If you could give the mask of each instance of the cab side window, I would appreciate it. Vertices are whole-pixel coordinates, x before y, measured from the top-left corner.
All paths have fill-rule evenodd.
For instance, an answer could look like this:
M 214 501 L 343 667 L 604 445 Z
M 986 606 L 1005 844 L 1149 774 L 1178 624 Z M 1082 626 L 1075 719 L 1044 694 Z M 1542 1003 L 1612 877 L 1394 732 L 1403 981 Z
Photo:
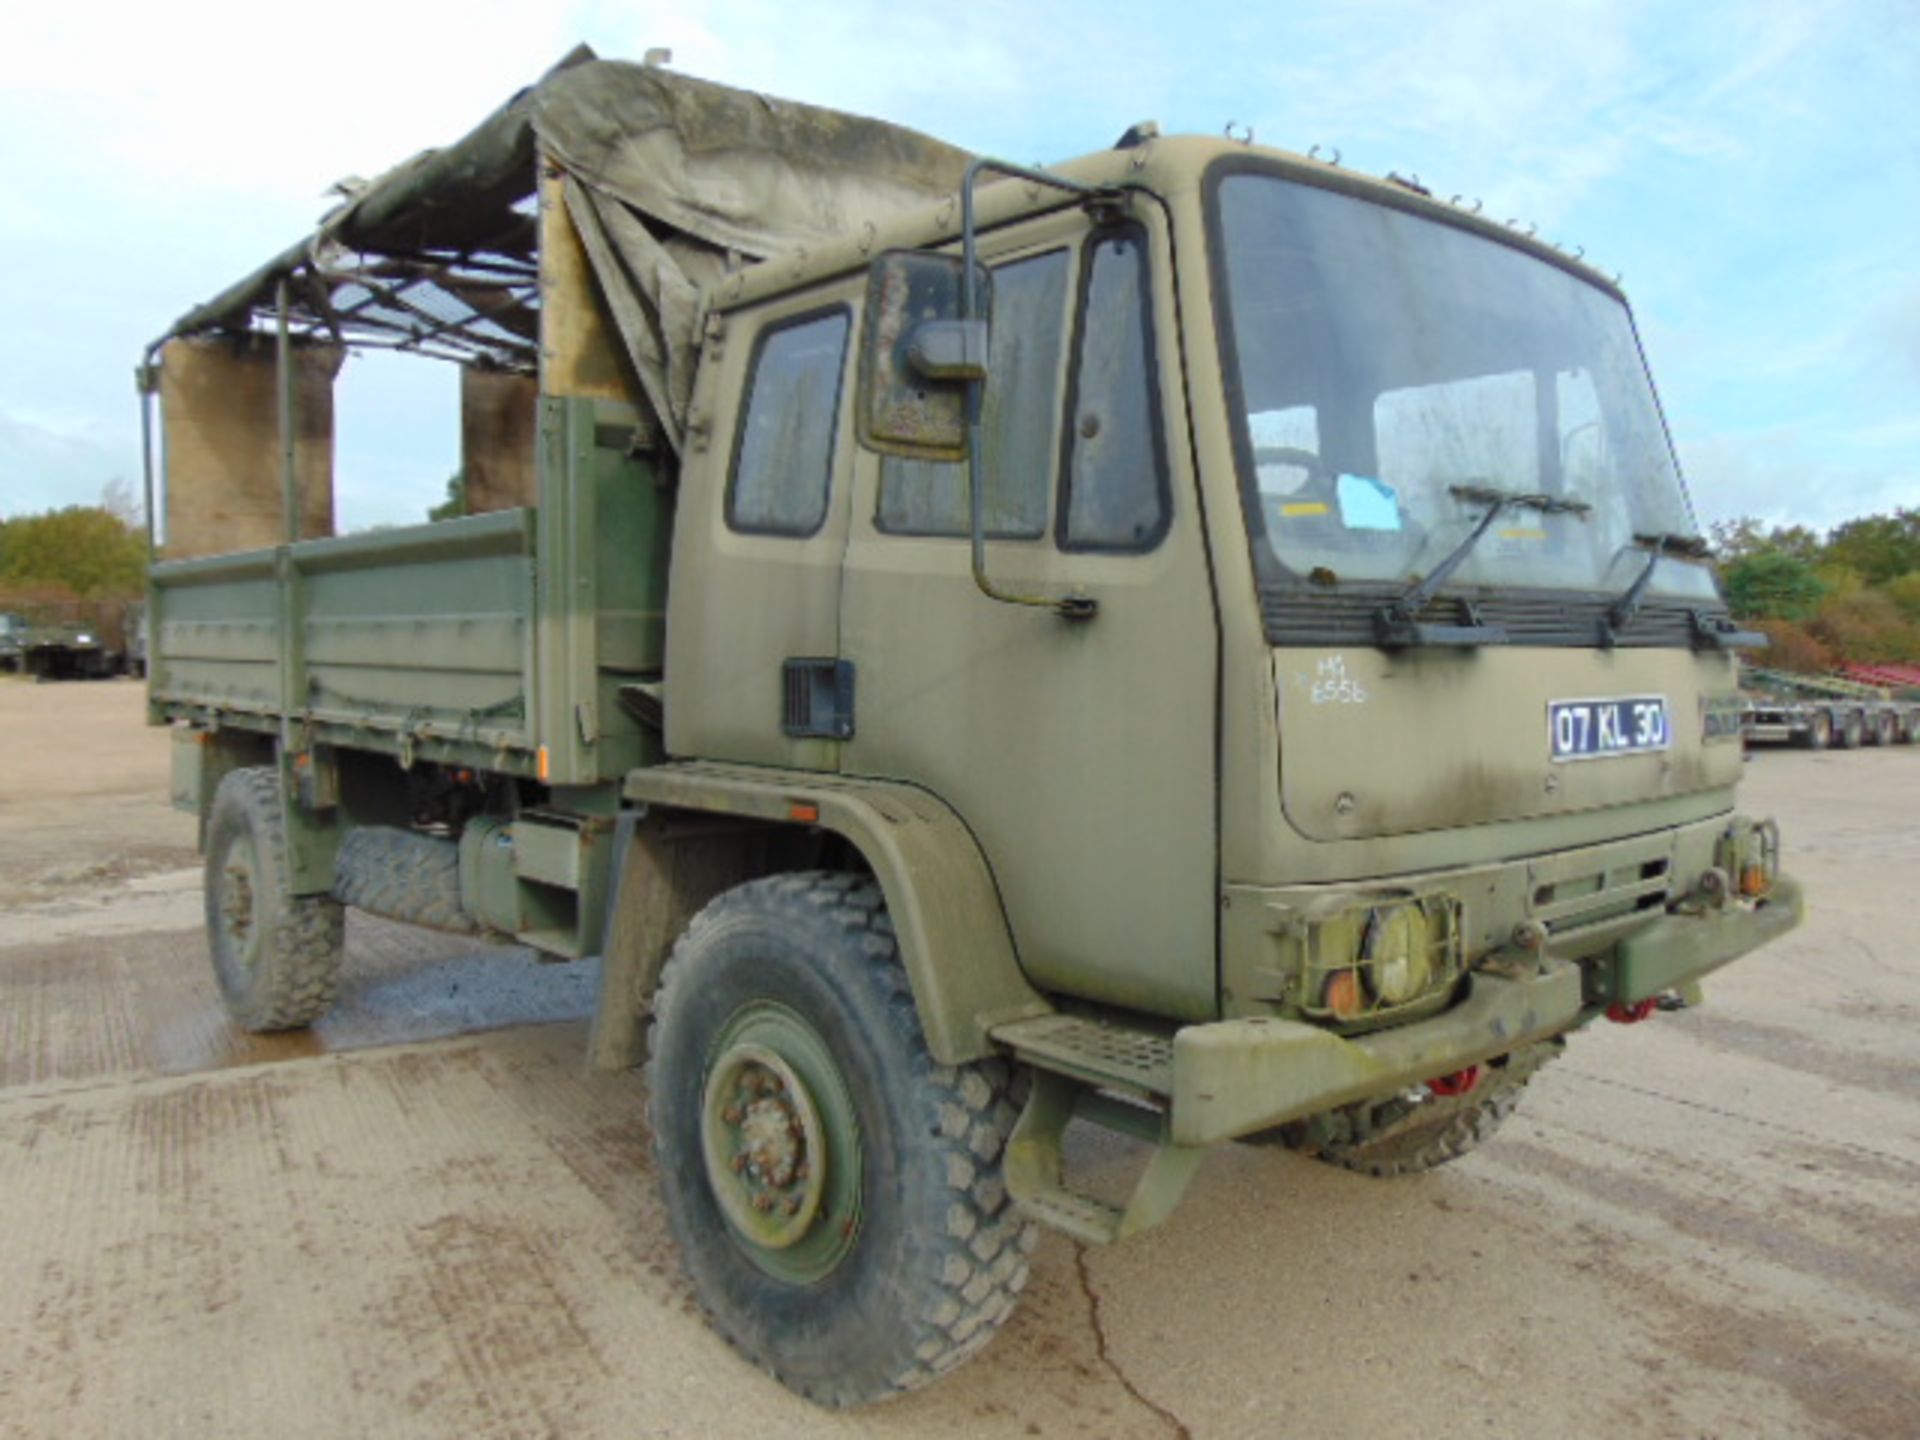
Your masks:
M 747 533 L 807 536 L 819 530 L 827 513 L 840 392 L 850 320 L 846 307 L 781 321 L 760 333 L 750 370 L 747 399 L 737 438 L 726 508 L 729 527 Z
M 1065 446 L 1060 544 L 1068 550 L 1141 551 L 1153 548 L 1168 529 L 1170 501 L 1152 343 L 1146 239 L 1139 230 L 1123 229 L 1095 237 L 1082 284 L 1080 334 Z
M 997 266 L 993 273 L 993 300 L 988 375 L 982 413 L 985 528 L 990 537 L 1033 540 L 1046 532 L 1050 496 L 1070 268 L 1069 252 L 1057 250 Z M 876 527 L 891 534 L 963 536 L 971 533 L 967 464 L 917 461 L 888 457 L 883 460 Z

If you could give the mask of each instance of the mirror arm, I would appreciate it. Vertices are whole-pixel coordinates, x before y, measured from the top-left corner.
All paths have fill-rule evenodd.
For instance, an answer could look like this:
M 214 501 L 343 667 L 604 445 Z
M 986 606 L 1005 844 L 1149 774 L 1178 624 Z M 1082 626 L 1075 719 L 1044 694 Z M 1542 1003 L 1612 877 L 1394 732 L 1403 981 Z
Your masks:
M 988 598 L 1004 603 L 1051 609 L 1065 619 L 1091 619 L 1098 613 L 1098 602 L 1093 597 L 1074 595 L 1061 597 L 1025 594 L 1001 589 L 987 575 L 984 500 L 983 423 L 984 381 L 977 378 L 967 381 L 968 468 L 972 574 L 977 587 Z M 974 195 L 978 175 L 989 170 L 1011 178 L 1022 179 L 1088 197 L 1098 195 L 1097 189 L 1044 172 L 981 156 L 972 161 L 964 174 L 961 193 L 962 221 L 962 321 L 979 321 L 975 266 L 977 249 Z

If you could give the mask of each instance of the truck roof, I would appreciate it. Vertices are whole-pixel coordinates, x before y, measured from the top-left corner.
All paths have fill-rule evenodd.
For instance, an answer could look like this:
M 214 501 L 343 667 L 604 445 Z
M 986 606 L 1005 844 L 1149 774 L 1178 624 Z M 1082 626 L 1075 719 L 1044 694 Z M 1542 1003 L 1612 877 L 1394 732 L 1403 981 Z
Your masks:
M 1334 190 L 1455 225 L 1535 255 L 1625 301 L 1617 281 L 1527 232 L 1484 218 L 1477 209 L 1443 201 L 1397 177 L 1378 178 L 1314 157 L 1226 138 L 1177 134 L 1084 155 L 1049 166 L 1050 172 L 1090 187 L 1139 188 L 1168 198 L 1195 191 L 1216 162 L 1250 161 L 1290 179 Z M 728 274 L 713 289 L 713 300 L 721 309 L 748 305 L 804 284 L 863 268 L 873 255 L 885 249 L 935 247 L 957 241 L 961 232 L 957 188 L 859 231 Z M 976 215 L 982 229 L 1037 210 L 1075 205 L 1077 197 L 1019 180 L 985 178 L 979 188 Z

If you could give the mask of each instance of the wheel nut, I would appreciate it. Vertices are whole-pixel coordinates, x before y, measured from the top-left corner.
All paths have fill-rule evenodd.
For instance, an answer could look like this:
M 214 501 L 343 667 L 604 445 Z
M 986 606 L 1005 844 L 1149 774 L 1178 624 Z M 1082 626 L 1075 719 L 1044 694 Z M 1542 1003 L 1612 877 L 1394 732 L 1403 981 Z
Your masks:
M 736 1126 L 740 1124 L 743 1118 L 743 1112 L 739 1106 L 735 1105 L 723 1109 L 721 1117 L 726 1124 Z
M 754 1208 L 763 1213 L 771 1210 L 774 1203 L 773 1197 L 769 1194 L 763 1192 L 756 1195 L 752 1202 Z
M 748 1157 L 743 1153 L 737 1153 L 732 1157 L 731 1166 L 736 1174 L 744 1172 L 748 1164 Z
M 797 1215 L 801 1207 L 801 1199 L 797 1196 L 788 1198 L 784 1206 L 785 1213 L 789 1216 Z

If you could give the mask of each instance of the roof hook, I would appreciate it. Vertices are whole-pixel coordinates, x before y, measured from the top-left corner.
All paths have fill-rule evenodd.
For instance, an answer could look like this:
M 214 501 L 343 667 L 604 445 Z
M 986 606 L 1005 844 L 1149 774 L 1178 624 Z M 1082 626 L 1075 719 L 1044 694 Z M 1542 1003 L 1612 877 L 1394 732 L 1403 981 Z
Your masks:
M 1223 132 L 1225 137 L 1243 145 L 1249 146 L 1253 143 L 1254 135 L 1253 128 L 1249 125 L 1231 120 L 1226 125 Z
M 1337 168 L 1341 162 L 1341 152 L 1337 147 L 1329 146 L 1328 149 L 1330 157 L 1321 162 Z M 1320 145 L 1316 143 L 1309 148 L 1308 156 L 1309 160 L 1321 160 Z

